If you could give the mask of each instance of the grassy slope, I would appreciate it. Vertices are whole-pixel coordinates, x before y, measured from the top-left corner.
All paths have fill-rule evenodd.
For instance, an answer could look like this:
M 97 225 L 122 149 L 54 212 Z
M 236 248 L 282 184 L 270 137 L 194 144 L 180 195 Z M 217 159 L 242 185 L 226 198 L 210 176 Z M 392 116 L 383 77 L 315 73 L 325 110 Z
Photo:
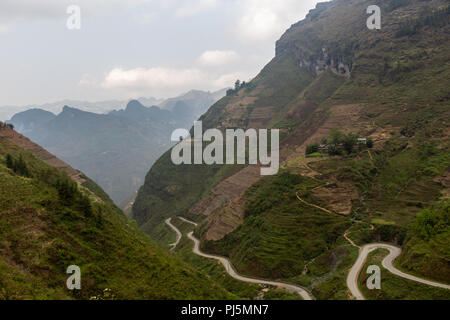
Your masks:
M 381 150 L 374 153 L 374 161 L 367 154 L 321 161 L 314 168 L 323 173 L 323 179 L 334 178 L 354 184 L 361 194 L 361 203 L 355 205 L 351 216 L 366 223 L 362 226 L 355 225 L 352 233 L 360 244 L 373 241 L 386 241 L 404 245 L 407 250 L 400 260 L 403 266 L 410 266 L 415 272 L 432 278 L 448 280 L 448 251 L 445 239 L 426 244 L 411 232 L 411 225 L 422 210 L 441 198 L 441 187 L 433 181 L 435 177 L 441 175 L 450 167 L 448 129 L 450 118 L 448 89 L 450 76 L 449 51 L 449 21 L 440 27 L 426 26 L 420 28 L 416 34 L 406 37 L 397 35 L 397 31 L 410 19 L 425 21 L 425 5 L 431 10 L 447 6 L 445 1 L 405 1 L 404 5 L 394 6 L 394 1 L 380 1 L 383 12 L 383 27 L 381 31 L 369 31 L 365 26 L 365 10 L 372 1 L 335 1 L 326 8 L 314 11 L 307 19 L 287 32 L 277 44 L 279 54 L 254 81 L 255 85 L 264 82 L 265 90 L 260 96 L 271 101 L 281 112 L 274 117 L 274 124 L 285 124 L 290 128 L 287 142 L 300 144 L 305 123 L 285 121 L 283 114 L 301 101 L 314 102 L 316 108 L 325 116 L 329 107 L 342 104 L 362 104 L 361 114 L 374 125 L 391 131 L 392 137 Z M 268 179 L 250 189 L 248 205 L 256 202 L 242 226 L 219 242 L 205 244 L 206 249 L 228 255 L 241 272 L 255 275 L 286 278 L 297 275 L 297 281 L 313 286 L 315 295 L 324 298 L 346 298 L 345 280 L 346 272 L 357 254 L 336 234 L 327 239 L 322 232 L 336 230 L 336 217 L 327 217 L 295 202 L 294 194 L 277 185 L 268 192 L 272 179 Z M 293 81 L 284 83 L 277 71 L 282 70 L 290 74 L 292 70 L 281 66 L 288 66 L 293 56 L 300 54 L 304 57 L 315 59 L 324 46 L 328 49 L 329 54 L 352 66 L 352 77 L 344 82 L 321 76 L 315 80 L 326 82 L 328 86 L 316 85 L 311 77 L 308 85 L 294 87 Z M 220 113 L 231 98 L 227 98 L 214 106 L 205 117 L 210 128 L 228 115 Z M 289 95 L 265 97 L 281 84 L 293 90 Z M 312 263 L 309 275 L 298 277 L 309 257 L 318 259 Z M 444 264 L 425 265 L 432 252 L 433 258 Z M 187 206 L 179 211 L 165 210 L 163 214 L 185 213 Z M 142 192 L 141 200 L 153 196 L 148 192 Z M 331 261 L 337 257 L 338 264 L 333 270 Z M 306 225 L 315 232 L 301 232 Z M 306 122 L 312 126 L 320 125 L 320 121 Z M 342 218 L 342 225 L 350 223 L 349 219 Z M 296 73 L 305 73 L 304 69 L 295 68 Z M 189 175 L 191 169 L 179 173 Z M 369 223 L 374 224 L 374 230 L 368 228 Z M 292 188 L 303 187 L 300 182 Z M 150 174 L 148 181 L 155 180 Z M 318 247 L 311 245 L 316 240 Z M 254 90 L 244 94 L 251 95 Z
M 429 209 L 426 209 L 421 212 L 415 222 L 410 228 L 407 238 L 406 244 L 404 248 L 405 252 L 400 258 L 398 262 L 399 266 L 411 273 L 419 275 L 425 275 L 429 277 L 445 283 L 450 283 L 450 270 L 449 266 L 450 262 L 450 200 L 437 203 Z
M 214 250 L 221 254 L 230 256 L 234 264 L 241 273 L 255 275 L 266 278 L 288 278 L 302 273 L 305 263 L 327 251 L 333 247 L 337 239 L 349 226 L 343 217 L 329 215 L 300 203 L 296 197 L 296 192 L 301 189 L 309 189 L 315 185 L 314 181 L 308 180 L 300 176 L 287 173 L 283 173 L 275 177 L 263 180 L 252 187 L 247 194 L 248 200 L 246 208 L 248 215 L 244 223 L 234 232 L 228 235 L 222 240 L 215 243 L 205 242 L 204 247 L 209 251 Z
M 154 244 L 134 226 L 128 223 L 122 214 L 109 203 L 96 201 L 93 194 L 83 191 L 90 199 L 92 210 L 86 210 L 78 200 L 70 204 L 64 204 L 52 182 L 63 175 L 26 151 L 5 140 L 0 141 L 0 299 L 67 299 L 76 298 L 87 299 L 93 296 L 102 298 L 104 289 L 109 288 L 114 298 L 127 299 L 148 299 L 227 298 L 231 296 L 207 279 L 205 275 L 195 271 Z M 65 272 L 67 267 L 72 264 L 80 266 L 82 271 L 82 291 L 69 292 L 65 286 L 67 276 Z M 17 175 L 5 166 L 6 153 L 16 158 L 21 154 L 32 174 L 33 178 L 28 178 Z

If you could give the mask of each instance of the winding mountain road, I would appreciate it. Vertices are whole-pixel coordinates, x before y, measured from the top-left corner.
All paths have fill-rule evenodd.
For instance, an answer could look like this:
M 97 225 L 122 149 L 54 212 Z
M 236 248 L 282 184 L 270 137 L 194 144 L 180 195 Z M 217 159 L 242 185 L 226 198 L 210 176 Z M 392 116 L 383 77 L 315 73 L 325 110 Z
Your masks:
M 170 219 L 165 220 L 165 222 L 176 234 L 176 242 L 171 244 L 170 243 L 171 251 L 175 249 L 178 245 L 181 240 L 182 236 L 181 232 L 171 223 L 171 219 L 173 218 L 168 218 Z
M 196 228 L 198 225 L 198 224 L 189 220 L 186 219 L 182 217 L 178 217 L 179 219 L 187 223 L 194 225 Z
M 205 258 L 217 260 L 224 266 L 227 273 L 233 278 L 244 282 L 256 284 L 262 284 L 269 285 L 277 287 L 281 287 L 287 290 L 287 291 L 299 294 L 304 300 L 313 300 L 312 295 L 306 290 L 298 286 L 293 285 L 279 282 L 263 280 L 254 278 L 245 277 L 238 274 L 234 269 L 229 260 L 223 257 L 208 254 L 201 252 L 200 247 L 200 241 L 194 237 L 193 232 L 191 232 L 187 235 L 190 240 L 194 241 L 193 253 L 197 255 Z M 177 237 L 182 234 L 176 227 L 171 224 L 171 219 L 167 219 L 166 224 L 173 230 L 177 233 Z M 185 222 L 193 225 L 198 227 L 198 224 L 194 222 L 188 220 L 182 217 L 177 217 L 181 220 Z M 177 246 L 181 238 L 174 244 L 174 248 Z
M 380 249 L 386 249 L 389 251 L 389 255 L 385 257 L 382 262 L 382 266 L 394 275 L 431 286 L 438 287 L 446 289 L 450 289 L 449 285 L 439 283 L 419 278 L 396 269 L 393 265 L 394 260 L 401 254 L 402 250 L 399 248 L 391 245 L 379 243 L 365 245 L 360 248 L 359 256 L 349 273 L 347 279 L 347 285 L 354 297 L 358 300 L 366 300 L 359 289 L 358 281 L 359 275 L 366 261 L 369 254 L 375 250 Z
M 361 247 L 354 243 L 348 236 L 351 228 L 350 228 L 343 235 L 346 240 L 354 247 L 359 248 L 359 255 L 356 261 L 352 267 L 347 277 L 347 286 L 355 299 L 360 300 L 366 300 L 359 289 L 358 280 L 361 270 L 366 262 L 369 254 L 373 251 L 379 249 L 386 249 L 389 251 L 389 255 L 385 257 L 382 263 L 383 267 L 393 274 L 406 279 L 432 286 L 446 289 L 450 289 L 449 285 L 439 283 L 423 279 L 403 272 L 397 269 L 393 265 L 393 261 L 401 255 L 402 250 L 398 247 L 381 243 L 369 244 Z M 333 214 L 331 211 L 313 204 L 307 202 L 300 197 L 299 193 L 295 194 L 299 200 L 306 205 L 314 207 L 328 213 Z
M 347 286 L 354 297 L 358 300 L 365 300 L 365 298 L 359 289 L 358 280 L 361 270 L 366 262 L 369 254 L 378 249 L 387 249 L 390 253 L 382 260 L 382 266 L 394 275 L 410 280 L 432 286 L 446 289 L 450 289 L 450 285 L 440 283 L 420 278 L 403 272 L 394 267 L 393 263 L 397 257 L 401 254 L 402 250 L 398 247 L 382 243 L 369 244 L 362 247 L 357 246 L 348 236 L 350 229 L 345 232 L 344 237 L 352 246 L 359 248 L 359 254 L 356 261 L 350 270 L 347 279 Z M 217 260 L 224 266 L 227 273 L 235 279 L 248 283 L 269 285 L 283 288 L 290 292 L 298 293 L 304 300 L 313 300 L 314 298 L 307 290 L 301 287 L 285 283 L 246 277 L 239 275 L 234 269 L 229 260 L 223 257 L 204 253 L 200 250 L 200 241 L 194 237 L 193 232 L 190 232 L 187 237 L 194 242 L 193 253 L 197 255 L 205 258 Z M 177 241 L 171 245 L 173 250 L 179 243 L 182 237 L 181 233 L 171 222 L 171 217 L 165 222 L 177 235 Z M 177 217 L 183 221 L 198 227 L 198 224 L 181 217 Z
M 193 232 L 189 232 L 188 236 L 194 243 L 193 253 L 202 257 L 212 259 L 218 260 L 225 268 L 228 274 L 235 279 L 249 283 L 258 284 L 262 284 L 269 285 L 277 287 L 281 287 L 287 290 L 287 291 L 299 294 L 304 300 L 313 300 L 312 295 L 307 291 L 301 287 L 284 283 L 272 281 L 268 281 L 259 279 L 251 278 L 242 276 L 236 273 L 228 259 L 218 256 L 203 253 L 200 249 L 200 241 L 193 236 Z

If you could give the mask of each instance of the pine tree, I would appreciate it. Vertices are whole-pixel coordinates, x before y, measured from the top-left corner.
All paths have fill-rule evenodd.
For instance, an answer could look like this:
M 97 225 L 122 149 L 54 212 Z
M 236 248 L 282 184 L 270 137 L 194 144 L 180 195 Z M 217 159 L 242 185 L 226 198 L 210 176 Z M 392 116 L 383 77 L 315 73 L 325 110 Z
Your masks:
M 13 169 L 14 167 L 14 161 L 11 155 L 9 154 L 7 154 L 6 161 L 6 165 L 9 169 Z
M 13 167 L 14 167 L 14 171 L 20 175 L 27 177 L 30 177 L 30 173 L 26 164 L 26 163 L 23 158 L 22 155 L 19 155 L 19 158 L 15 163 Z
M 88 197 L 82 196 L 79 203 L 81 211 L 84 212 L 87 217 L 93 216 L 92 215 L 92 207 L 90 201 Z

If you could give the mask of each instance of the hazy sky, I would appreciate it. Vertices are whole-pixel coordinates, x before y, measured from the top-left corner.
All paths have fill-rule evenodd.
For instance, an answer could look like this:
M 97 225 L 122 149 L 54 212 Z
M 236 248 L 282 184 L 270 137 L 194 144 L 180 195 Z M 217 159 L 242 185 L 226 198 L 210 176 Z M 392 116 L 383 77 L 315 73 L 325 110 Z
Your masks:
M 214 90 L 233 85 L 235 79 L 247 80 L 255 76 L 274 55 L 275 42 L 290 25 L 304 18 L 307 12 L 319 1 L 313 0 L 40 0 L 0 0 L 0 105 L 12 105 L 37 104 L 65 99 L 91 100 L 125 99 L 142 96 L 163 98 L 176 95 L 190 89 Z M 70 30 L 66 27 L 70 15 L 66 12 L 69 5 L 78 5 L 81 10 L 81 30 Z

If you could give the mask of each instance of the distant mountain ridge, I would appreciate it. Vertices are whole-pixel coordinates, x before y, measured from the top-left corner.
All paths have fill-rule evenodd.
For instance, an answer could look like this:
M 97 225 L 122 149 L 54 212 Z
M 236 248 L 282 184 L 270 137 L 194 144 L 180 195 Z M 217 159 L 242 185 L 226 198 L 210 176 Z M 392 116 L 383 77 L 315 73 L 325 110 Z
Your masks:
M 59 157 L 74 167 L 83 171 L 95 181 L 109 194 L 116 204 L 121 204 L 126 200 L 143 184 L 145 174 L 158 157 L 172 146 L 170 139 L 172 131 L 179 128 L 190 128 L 199 115 L 205 112 L 215 101 L 214 95 L 206 92 L 192 91 L 186 95 L 185 101 L 183 95 L 168 102 L 165 109 L 155 106 L 147 107 L 137 100 L 130 101 L 124 110 L 113 110 L 105 114 L 99 114 L 78 109 L 66 105 L 58 115 L 41 109 L 32 109 L 14 115 L 9 122 L 13 124 L 17 130 Z
M 111 111 L 115 109 L 122 109 L 126 107 L 128 101 L 117 100 L 113 100 L 94 102 L 85 101 L 77 100 L 66 99 L 59 101 L 50 103 L 26 105 L 24 106 L 0 106 L 0 119 L 4 120 L 8 120 L 14 115 L 18 113 L 33 109 L 38 109 L 47 111 L 56 114 L 61 113 L 63 106 L 68 105 L 81 110 L 93 112 L 98 113 L 106 113 Z M 140 98 L 148 104 L 149 100 L 153 105 L 161 101 L 154 98 Z
M 95 102 L 69 99 L 65 99 L 60 101 L 50 103 L 26 105 L 24 106 L 0 106 L 0 120 L 5 121 L 9 119 L 15 114 L 32 109 L 41 109 L 56 114 L 62 111 L 63 106 L 67 105 L 85 111 L 97 113 L 101 114 L 108 113 L 114 110 L 118 110 L 125 109 L 130 100 L 113 100 L 97 101 Z M 209 104 L 207 107 L 211 105 L 210 101 L 217 101 L 225 95 L 227 89 L 223 89 L 213 92 L 208 92 L 197 90 L 192 90 L 186 93 L 180 95 L 174 98 L 162 99 L 151 97 L 141 97 L 134 99 L 147 106 L 159 106 L 164 109 L 169 109 L 173 107 L 173 103 L 181 100 L 186 102 L 191 101 L 193 106 L 199 105 L 199 101 L 201 98 L 203 102 Z

